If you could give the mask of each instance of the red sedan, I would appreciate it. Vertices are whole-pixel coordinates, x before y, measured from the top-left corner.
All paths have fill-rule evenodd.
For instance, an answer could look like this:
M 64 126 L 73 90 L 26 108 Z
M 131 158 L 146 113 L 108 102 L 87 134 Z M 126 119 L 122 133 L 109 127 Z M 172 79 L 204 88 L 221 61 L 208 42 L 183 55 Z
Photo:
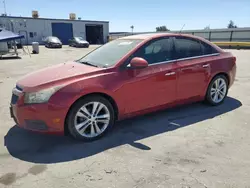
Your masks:
M 102 136 L 114 126 L 115 121 L 134 116 L 139 115 L 182 104 L 205 100 L 212 105 L 218 105 L 222 103 L 227 95 L 228 89 L 234 82 L 236 71 L 236 59 L 230 52 L 225 52 L 220 48 L 201 38 L 189 35 L 165 33 L 167 34 L 154 34 L 134 35 L 112 41 L 98 48 L 77 61 L 63 63 L 30 74 L 18 81 L 13 91 L 10 110 L 13 118 L 20 127 L 34 131 L 50 133 L 63 133 L 67 130 L 75 139 L 93 140 Z

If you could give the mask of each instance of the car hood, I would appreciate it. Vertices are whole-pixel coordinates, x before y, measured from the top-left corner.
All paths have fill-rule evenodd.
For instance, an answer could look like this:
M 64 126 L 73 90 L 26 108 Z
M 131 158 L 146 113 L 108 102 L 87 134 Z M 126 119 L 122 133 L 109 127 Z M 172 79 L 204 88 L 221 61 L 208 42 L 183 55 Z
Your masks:
M 50 41 L 49 43 L 58 44 L 62 44 L 62 43 L 58 41 L 59 42 L 54 41 Z
M 86 65 L 76 62 L 67 62 L 60 64 L 56 65 L 37 71 L 27 75 L 18 81 L 17 84 L 19 86 L 25 90 L 28 90 L 35 87 L 45 86 L 47 84 L 57 84 L 57 82 L 63 82 L 68 80 L 69 81 L 78 77 L 79 76 L 86 76 L 90 74 L 99 70 L 102 70 L 102 68 L 99 68 Z M 64 83 L 59 83 L 62 84 Z

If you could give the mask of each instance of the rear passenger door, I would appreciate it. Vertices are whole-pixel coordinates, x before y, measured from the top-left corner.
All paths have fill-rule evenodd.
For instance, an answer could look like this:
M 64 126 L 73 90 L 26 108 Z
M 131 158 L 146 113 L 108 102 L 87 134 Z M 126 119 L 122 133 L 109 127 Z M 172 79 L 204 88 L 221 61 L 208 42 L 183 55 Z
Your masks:
M 179 36 L 181 37 L 175 37 L 174 42 L 175 40 L 175 56 L 177 60 L 178 72 L 177 95 L 177 100 L 191 100 L 196 98 L 198 99 L 204 95 L 204 90 L 206 86 L 210 76 L 210 66 L 209 62 L 212 51 L 208 52 L 207 46 L 200 41 L 195 39 Z

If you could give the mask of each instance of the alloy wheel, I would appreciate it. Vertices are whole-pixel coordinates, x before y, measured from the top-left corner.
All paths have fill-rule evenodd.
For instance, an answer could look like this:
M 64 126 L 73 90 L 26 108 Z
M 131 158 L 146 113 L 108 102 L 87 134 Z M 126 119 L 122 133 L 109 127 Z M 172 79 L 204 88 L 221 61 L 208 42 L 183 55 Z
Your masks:
M 214 103 L 219 103 L 225 98 L 227 91 L 227 85 L 226 81 L 222 78 L 220 78 L 216 79 L 213 83 L 210 91 L 210 94 L 211 98 Z
M 100 102 L 89 102 L 81 107 L 77 112 L 74 119 L 74 125 L 77 132 L 81 135 L 88 138 L 93 138 L 98 136 L 104 132 L 107 128 L 110 122 L 110 113 L 107 106 L 104 104 Z

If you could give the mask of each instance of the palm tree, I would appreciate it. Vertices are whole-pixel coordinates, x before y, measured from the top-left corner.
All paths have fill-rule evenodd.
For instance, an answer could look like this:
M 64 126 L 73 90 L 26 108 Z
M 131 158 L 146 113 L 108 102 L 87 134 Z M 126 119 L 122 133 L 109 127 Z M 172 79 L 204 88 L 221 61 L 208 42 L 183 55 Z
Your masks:
M 129 28 L 131 28 L 132 32 L 133 35 L 134 26 L 133 25 Z

